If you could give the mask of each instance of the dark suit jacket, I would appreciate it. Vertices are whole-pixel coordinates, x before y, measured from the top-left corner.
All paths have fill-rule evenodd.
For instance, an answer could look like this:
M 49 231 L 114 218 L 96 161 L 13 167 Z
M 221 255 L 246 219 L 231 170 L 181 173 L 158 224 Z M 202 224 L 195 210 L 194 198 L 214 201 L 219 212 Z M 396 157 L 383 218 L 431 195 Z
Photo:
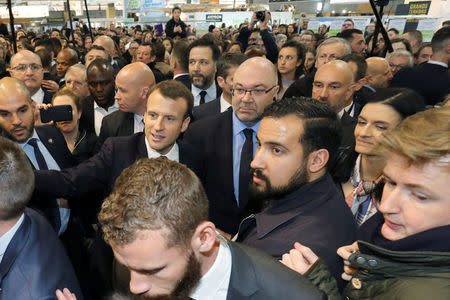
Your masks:
M 179 81 L 185 85 L 190 91 L 191 89 L 191 81 L 189 75 L 190 74 L 184 74 L 186 75 L 182 75 L 174 79 L 175 80 Z
M 75 293 L 77 299 L 83 299 L 83 297 L 72 266 L 66 254 L 64 249 L 54 231 L 43 217 L 36 212 L 30 209 L 26 209 L 23 222 L 13 237 L 4 255 L 0 267 L 1 271 L 0 289 L 1 287 L 0 300 L 21 299 L 55 299 L 55 293 L 56 289 L 69 288 L 72 293 Z
M 107 139 L 98 153 L 94 156 L 75 167 L 58 171 L 35 171 L 35 191 L 37 196 L 54 197 L 61 197 L 67 199 L 72 199 L 81 198 L 88 193 L 97 192 L 101 192 L 103 197 L 109 195 L 116 179 L 121 173 L 126 168 L 139 159 L 148 157 L 145 142 L 145 137 L 144 133 L 138 133 L 134 135 L 125 137 L 115 137 Z M 186 165 L 202 179 L 202 167 L 198 156 L 192 146 L 182 142 L 178 142 L 179 148 L 179 158 L 180 162 Z
M 51 101 L 53 97 L 54 93 L 47 91 L 49 90 L 43 89 L 44 93 L 43 104 L 51 104 Z
M 247 216 L 248 212 L 245 203 L 238 207 L 234 194 L 233 175 L 233 164 L 232 117 L 233 111 L 229 110 L 218 115 L 202 119 L 192 124 L 185 133 L 184 140 L 203 152 L 205 170 L 204 175 L 204 187 L 210 203 L 210 220 L 215 223 L 218 228 L 232 234 L 236 232 L 241 219 Z
M 287 268 L 277 261 L 268 256 L 268 255 L 257 250 L 238 243 L 229 242 L 232 258 L 232 267 L 227 297 L 227 300 L 266 300 L 289 299 L 326 299 L 324 294 L 317 289 L 307 278 Z
M 193 116 L 193 120 L 191 121 L 196 121 L 200 119 L 202 119 L 209 116 L 220 114 L 220 108 L 221 110 L 220 101 L 220 97 L 214 100 L 195 107 L 193 109 L 193 113 L 192 111 Z
M 313 72 L 308 73 L 308 74 L 292 83 L 286 91 L 283 96 L 283 99 L 287 98 L 303 96 L 306 97 L 311 97 L 312 95 L 312 91 L 315 73 L 316 73 L 316 70 L 311 71 Z
M 450 93 L 450 74 L 447 68 L 439 65 L 429 63 L 425 63 L 420 65 L 411 68 L 411 67 L 404 68 L 397 72 L 391 83 L 391 87 L 406 87 L 414 90 L 423 96 L 425 101 L 426 105 L 433 105 L 444 100 L 445 96 Z
M 351 148 L 355 146 L 355 142 L 354 131 L 357 121 L 357 118 L 353 117 L 352 117 L 346 112 L 344 112 L 341 118 L 342 132 L 342 138 L 341 142 L 340 147 L 348 148 L 350 147 Z
M 94 106 L 94 99 L 91 94 L 91 96 L 86 97 L 82 102 L 82 114 L 80 120 L 79 126 L 83 128 L 89 132 L 93 132 L 95 135 Z
M 125 136 L 134 135 L 134 113 L 125 112 L 118 110 L 104 117 L 102 121 L 101 130 L 99 135 L 97 144 L 96 149 L 96 153 L 100 148 L 106 139 L 110 137 Z

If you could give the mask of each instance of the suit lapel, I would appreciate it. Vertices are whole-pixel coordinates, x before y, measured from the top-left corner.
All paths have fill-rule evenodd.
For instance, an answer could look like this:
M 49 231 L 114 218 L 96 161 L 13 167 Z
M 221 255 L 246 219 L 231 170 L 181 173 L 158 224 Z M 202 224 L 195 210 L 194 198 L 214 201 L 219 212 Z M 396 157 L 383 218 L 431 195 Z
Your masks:
M 73 166 L 74 164 L 73 158 L 70 153 L 65 142 L 64 138 L 57 128 L 55 128 L 54 135 L 49 134 L 50 128 L 46 128 L 44 131 L 44 128 L 36 127 L 35 129 L 41 141 L 47 149 L 53 158 L 61 169 Z M 55 135 L 59 134 L 60 136 Z
M 138 136 L 136 148 L 137 154 L 136 160 L 143 158 L 148 158 L 148 154 L 147 149 L 145 143 L 145 138 L 146 138 L 144 133 L 139 133 Z
M 233 177 L 233 142 L 232 117 L 233 111 L 232 110 L 223 113 L 224 120 L 220 124 L 219 130 L 216 136 L 219 140 L 216 141 L 220 151 L 220 155 L 223 159 L 224 165 L 220 166 L 222 174 L 226 174 L 226 180 L 225 185 L 232 191 L 234 190 Z M 218 145 L 226 145 L 226 147 L 222 147 Z M 236 201 L 233 202 L 236 203 Z
M 228 286 L 227 300 L 238 299 L 250 299 L 250 297 L 258 291 L 258 287 L 256 281 L 256 276 L 254 267 L 250 259 L 245 252 L 240 249 L 237 245 L 232 242 L 229 242 L 228 245 L 230 249 L 232 257 L 232 266 L 229 287 Z

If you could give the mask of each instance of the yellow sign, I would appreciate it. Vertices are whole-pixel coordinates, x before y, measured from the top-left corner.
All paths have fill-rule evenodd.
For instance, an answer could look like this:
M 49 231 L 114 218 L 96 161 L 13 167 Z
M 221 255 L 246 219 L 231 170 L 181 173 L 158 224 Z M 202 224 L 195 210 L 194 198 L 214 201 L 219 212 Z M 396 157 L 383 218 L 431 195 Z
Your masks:
M 425 1 L 421 2 L 410 2 L 409 5 L 409 15 L 427 15 L 428 13 L 431 2 L 432 1 Z

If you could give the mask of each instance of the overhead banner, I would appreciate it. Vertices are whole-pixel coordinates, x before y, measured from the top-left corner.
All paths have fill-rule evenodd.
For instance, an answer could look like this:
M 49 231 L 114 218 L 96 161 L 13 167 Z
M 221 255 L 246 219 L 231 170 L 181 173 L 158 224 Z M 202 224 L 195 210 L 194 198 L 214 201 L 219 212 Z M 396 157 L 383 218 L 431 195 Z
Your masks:
M 397 18 L 395 19 L 390 19 L 389 22 L 388 29 L 392 29 L 393 28 L 399 31 L 400 35 L 404 33 L 403 32 L 405 27 L 406 22 L 406 18 Z
M 432 19 L 423 19 L 419 20 L 417 28 L 417 30 L 421 31 L 422 33 L 423 38 L 423 42 L 430 42 L 432 38 L 434 33 L 434 29 L 436 28 L 438 20 L 439 19 L 436 18 Z
M 49 10 L 48 6 L 43 6 L 39 5 L 33 6 L 35 5 L 31 6 L 13 6 L 12 9 L 13 14 L 14 18 L 31 18 L 48 17 L 49 15 Z M 6 6 L 4 7 L 0 7 L 0 18 L 8 18 L 9 20 L 9 12 Z
M 409 2 L 409 10 L 408 15 L 427 15 L 431 4 L 431 1 L 421 1 L 419 2 Z

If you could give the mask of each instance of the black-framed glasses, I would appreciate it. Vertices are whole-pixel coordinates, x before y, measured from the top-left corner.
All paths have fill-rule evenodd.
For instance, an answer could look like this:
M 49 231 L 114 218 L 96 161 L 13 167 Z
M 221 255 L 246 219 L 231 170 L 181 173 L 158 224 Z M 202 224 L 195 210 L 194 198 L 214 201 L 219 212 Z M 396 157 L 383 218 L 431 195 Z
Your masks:
M 259 97 L 264 95 L 265 94 L 266 94 L 276 87 L 278 85 L 275 85 L 270 88 L 266 90 L 262 89 L 257 89 L 249 90 L 241 88 L 233 88 L 231 91 L 232 95 L 235 96 L 240 96 L 244 97 L 247 92 L 253 97 Z

